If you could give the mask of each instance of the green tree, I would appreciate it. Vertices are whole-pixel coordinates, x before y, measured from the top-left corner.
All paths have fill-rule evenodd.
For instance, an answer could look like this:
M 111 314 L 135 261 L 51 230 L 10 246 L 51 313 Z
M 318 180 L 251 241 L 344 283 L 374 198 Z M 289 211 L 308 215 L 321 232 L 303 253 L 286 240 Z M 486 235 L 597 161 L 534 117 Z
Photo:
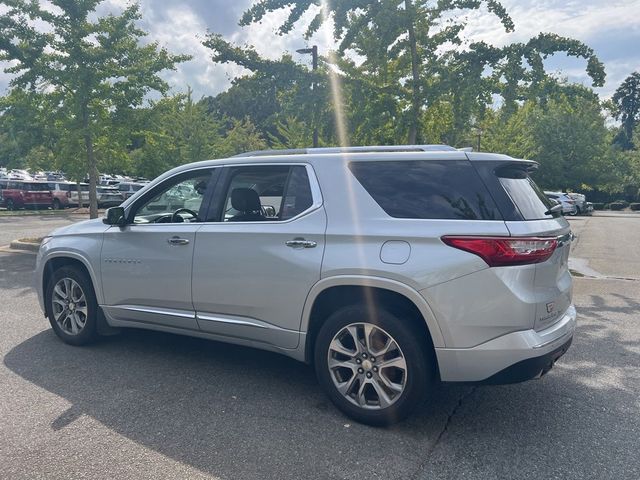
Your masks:
M 640 72 L 633 72 L 630 76 L 625 79 L 615 92 L 612 98 L 614 106 L 614 114 L 616 118 L 621 120 L 622 124 L 621 130 L 615 139 L 615 143 L 620 146 L 623 150 L 631 150 L 635 148 L 633 141 L 633 134 L 634 130 L 640 123 Z
M 257 130 L 255 126 L 248 118 L 242 121 L 232 120 L 232 126 L 220 140 L 216 146 L 216 157 L 221 158 L 232 156 L 241 153 L 257 150 L 262 150 L 267 148 L 267 144 L 263 137 Z
M 37 167 L 31 160 L 31 152 L 39 151 L 37 156 L 41 158 L 45 150 L 52 153 L 58 138 L 54 125 L 56 105 L 52 96 L 42 93 L 14 88 L 5 96 L 0 98 L 0 161 L 4 166 L 13 167 Z M 54 164 L 49 164 L 46 169 L 54 168 Z
M 533 159 L 540 163 L 540 168 L 535 174 L 536 180 L 546 189 L 567 189 L 573 191 L 589 190 L 595 188 L 606 190 L 614 190 L 621 185 L 621 174 L 625 169 L 616 163 L 616 157 L 609 147 L 611 135 L 606 125 L 600 103 L 580 97 L 570 99 L 564 95 L 560 95 L 556 98 L 552 98 L 543 106 L 531 100 L 527 102 L 507 118 L 498 112 L 487 117 L 484 126 L 485 135 L 483 141 L 488 150 L 501 152 L 519 158 Z
M 55 94 L 66 116 L 62 121 L 65 133 L 73 136 L 73 148 L 67 144 L 67 151 L 77 151 L 77 141 L 81 136 L 90 184 L 90 217 L 97 217 L 96 187 L 98 175 L 98 163 L 96 154 L 97 140 L 104 146 L 112 145 L 110 135 L 119 125 L 113 121 L 115 112 L 141 105 L 146 94 L 152 91 L 165 92 L 169 87 L 158 75 L 162 70 L 175 68 L 176 63 L 186 60 L 187 56 L 173 56 L 155 43 L 140 45 L 140 39 L 146 35 L 134 23 L 141 18 L 137 3 L 124 9 L 121 14 L 95 18 L 95 9 L 103 0 L 52 0 L 53 10 L 43 8 L 38 1 L 18 0 L 0 0 L 0 4 L 7 9 L 0 22 L 0 60 L 9 60 L 13 63 L 4 71 L 15 75 L 11 82 L 13 86 L 34 90 L 44 89 Z
M 312 127 L 314 121 L 313 112 L 317 106 L 320 111 L 319 125 L 322 137 L 329 137 L 331 124 L 330 116 L 331 112 L 327 107 L 327 103 L 320 100 L 326 96 L 326 76 L 323 64 L 320 71 L 310 72 L 306 67 L 294 62 L 289 53 L 276 60 L 263 59 L 252 47 L 243 48 L 235 46 L 217 34 L 209 34 L 203 44 L 212 51 L 212 61 L 219 63 L 234 63 L 250 71 L 250 74 L 234 80 L 231 87 L 214 98 L 209 98 L 205 100 L 212 115 L 240 121 L 250 118 L 265 139 L 279 136 L 277 125 L 294 119 Z M 315 81 L 315 88 L 312 93 L 311 85 Z
M 220 141 L 221 123 L 215 120 L 207 113 L 206 104 L 193 101 L 191 89 L 185 93 L 150 102 L 148 107 L 137 111 L 138 118 L 136 122 L 138 127 L 133 136 L 136 147 L 131 153 L 132 167 L 136 174 L 149 178 L 153 178 L 163 172 L 178 165 L 214 158 L 217 143 Z
M 350 77 L 365 84 L 373 94 L 368 96 L 374 104 L 366 118 L 381 118 L 380 130 L 389 123 L 406 126 L 408 143 L 423 142 L 422 111 L 445 95 L 454 112 L 454 129 L 461 131 L 467 127 L 472 117 L 492 103 L 492 94 L 500 94 L 512 111 L 521 89 L 538 85 L 546 76 L 542 59 L 557 52 L 587 59 L 587 73 L 592 77 L 594 85 L 602 85 L 604 78 L 603 67 L 590 48 L 578 41 L 551 34 L 542 34 L 525 43 L 518 43 L 499 48 L 482 43 L 472 44 L 468 50 L 446 48 L 463 44 L 464 17 L 460 13 L 485 8 L 496 16 L 508 32 L 515 27 L 503 6 L 497 0 L 428 0 L 378 1 L 346 0 L 323 3 L 318 12 L 316 0 L 261 0 L 248 9 L 241 18 L 240 25 L 246 25 L 261 21 L 268 12 L 293 6 L 288 17 L 279 29 L 279 33 L 288 33 L 307 10 L 317 10 L 316 16 L 309 23 L 306 35 L 311 37 L 326 19 L 333 19 L 335 39 L 339 42 L 340 68 Z M 365 60 L 358 64 L 343 54 L 349 49 Z M 379 117 L 373 114 L 386 111 L 390 114 Z M 387 105 L 395 102 L 395 107 L 391 109 Z

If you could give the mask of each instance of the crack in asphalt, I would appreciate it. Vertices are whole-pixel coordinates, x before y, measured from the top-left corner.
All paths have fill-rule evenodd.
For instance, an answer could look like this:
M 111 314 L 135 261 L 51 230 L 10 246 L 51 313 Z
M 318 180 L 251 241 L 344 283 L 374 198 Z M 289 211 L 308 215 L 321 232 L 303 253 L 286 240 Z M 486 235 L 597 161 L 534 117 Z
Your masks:
M 453 419 L 464 402 L 466 400 L 477 390 L 477 386 L 472 386 L 469 391 L 460 395 L 456 404 L 447 416 L 447 417 L 435 440 L 431 446 L 427 449 L 425 457 L 416 470 L 412 478 L 415 479 L 421 478 L 424 467 L 429 460 L 430 456 L 439 444 L 444 435 L 448 430 Z

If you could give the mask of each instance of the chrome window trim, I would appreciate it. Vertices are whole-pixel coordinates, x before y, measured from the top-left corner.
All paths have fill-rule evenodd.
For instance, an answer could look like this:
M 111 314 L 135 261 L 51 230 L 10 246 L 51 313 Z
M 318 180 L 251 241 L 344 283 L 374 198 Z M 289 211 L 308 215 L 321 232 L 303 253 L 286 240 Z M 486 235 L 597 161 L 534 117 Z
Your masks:
M 285 220 L 256 221 L 236 222 L 214 221 L 186 223 L 164 223 L 160 224 L 154 223 L 127 224 L 127 227 L 142 227 L 176 225 L 192 225 L 196 226 L 213 225 L 227 225 L 286 224 L 292 222 L 317 210 L 323 206 L 323 198 L 318 179 L 312 165 L 304 162 L 248 162 L 246 163 L 234 163 L 215 166 L 197 167 L 192 170 L 182 171 L 175 174 L 158 183 L 160 185 L 169 181 L 179 175 L 189 172 L 206 169 L 265 166 L 302 166 L 306 168 L 312 194 L 313 202 L 310 207 L 292 218 Z M 133 202 L 125 209 L 125 216 L 128 217 L 130 210 L 137 202 Z
M 171 181 L 173 179 L 186 173 L 195 172 L 201 170 L 213 170 L 224 166 L 208 166 L 202 166 L 191 169 L 178 172 L 173 175 L 162 180 L 152 187 L 153 188 Z M 143 223 L 139 224 L 133 223 L 128 223 L 126 227 L 136 226 L 179 225 L 185 225 L 185 223 L 165 223 L 161 224 L 153 223 Z M 128 218 L 131 211 L 138 203 L 142 199 L 136 199 L 125 207 L 125 218 Z M 133 192 L 134 196 L 136 194 L 146 187 L 146 184 L 143 188 Z M 120 194 L 131 193 L 128 189 L 127 191 L 119 191 Z M 205 222 L 197 222 L 197 225 L 201 225 Z M 190 223 L 186 223 L 188 226 Z
M 284 224 L 289 223 L 318 209 L 323 205 L 323 199 L 319 184 L 314 170 L 311 164 L 303 162 L 298 163 L 294 162 L 249 162 L 243 163 L 225 165 L 225 168 L 264 166 L 302 166 L 306 169 L 313 198 L 313 202 L 311 206 L 290 219 L 284 220 L 255 221 L 237 222 L 227 222 L 223 221 L 215 222 L 201 222 L 200 225 L 238 225 L 247 224 L 251 225 L 260 224 Z

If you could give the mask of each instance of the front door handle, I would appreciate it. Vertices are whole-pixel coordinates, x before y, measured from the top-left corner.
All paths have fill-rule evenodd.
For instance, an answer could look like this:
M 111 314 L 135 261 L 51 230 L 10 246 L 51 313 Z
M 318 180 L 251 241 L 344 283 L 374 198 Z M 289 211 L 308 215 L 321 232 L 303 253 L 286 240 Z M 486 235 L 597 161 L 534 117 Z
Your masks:
M 189 244 L 189 240 L 175 236 L 167 240 L 170 245 L 175 246 L 185 245 Z
M 313 248 L 317 246 L 317 242 L 308 240 L 306 240 L 303 238 L 296 238 L 292 240 L 290 240 L 285 242 L 286 246 L 297 249 L 308 248 Z

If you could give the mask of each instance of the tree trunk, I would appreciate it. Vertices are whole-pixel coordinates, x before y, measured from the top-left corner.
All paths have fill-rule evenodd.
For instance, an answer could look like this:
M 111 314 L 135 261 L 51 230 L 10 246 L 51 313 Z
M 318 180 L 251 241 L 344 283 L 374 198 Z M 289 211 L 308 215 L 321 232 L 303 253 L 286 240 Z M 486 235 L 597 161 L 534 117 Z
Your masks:
M 408 139 L 408 144 L 416 144 L 421 142 L 420 121 L 420 106 L 419 61 L 417 49 L 417 44 L 413 21 L 415 17 L 415 13 L 414 6 L 411 0 L 405 0 L 405 10 L 407 17 L 407 28 L 410 47 L 412 73 L 411 102 L 412 105 Z
M 84 104 L 82 110 L 83 133 L 87 156 L 87 168 L 89 175 L 89 210 L 90 218 L 93 219 L 98 217 L 97 195 L 96 191 L 98 176 L 97 164 L 93 147 L 93 141 L 89 126 L 89 115 L 88 106 Z

